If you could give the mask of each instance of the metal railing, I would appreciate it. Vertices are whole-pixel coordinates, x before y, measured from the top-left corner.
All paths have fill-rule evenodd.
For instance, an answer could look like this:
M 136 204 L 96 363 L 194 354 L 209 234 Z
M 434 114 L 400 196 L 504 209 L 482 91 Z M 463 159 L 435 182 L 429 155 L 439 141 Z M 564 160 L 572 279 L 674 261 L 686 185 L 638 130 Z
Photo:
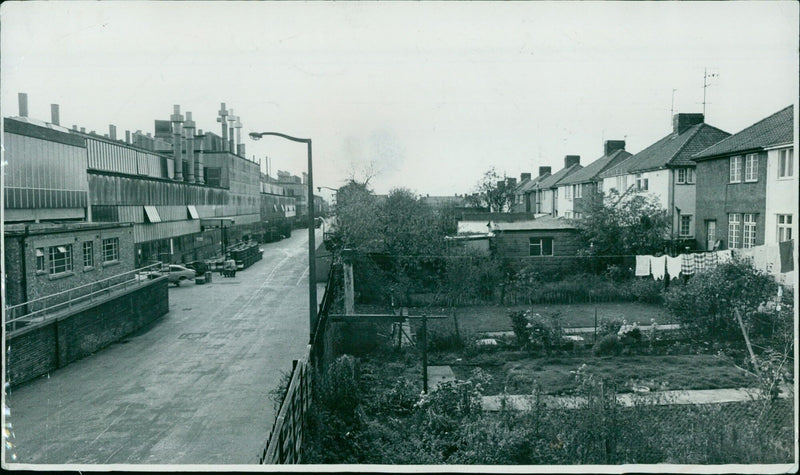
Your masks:
M 6 314 L 5 329 L 7 333 L 36 322 L 43 321 L 56 312 L 74 307 L 131 287 L 144 285 L 155 276 L 162 266 L 160 262 L 87 284 L 11 306 L 6 306 Z

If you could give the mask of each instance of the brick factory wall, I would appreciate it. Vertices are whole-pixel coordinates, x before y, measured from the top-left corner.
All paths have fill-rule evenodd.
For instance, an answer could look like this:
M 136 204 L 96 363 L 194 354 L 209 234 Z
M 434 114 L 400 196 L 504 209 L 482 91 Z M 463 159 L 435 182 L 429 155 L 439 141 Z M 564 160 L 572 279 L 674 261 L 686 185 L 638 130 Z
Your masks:
M 93 353 L 150 324 L 168 312 L 169 308 L 167 278 L 162 278 L 136 288 L 91 307 L 36 325 L 8 334 L 6 338 L 7 364 L 6 380 L 13 386 L 28 381 Z

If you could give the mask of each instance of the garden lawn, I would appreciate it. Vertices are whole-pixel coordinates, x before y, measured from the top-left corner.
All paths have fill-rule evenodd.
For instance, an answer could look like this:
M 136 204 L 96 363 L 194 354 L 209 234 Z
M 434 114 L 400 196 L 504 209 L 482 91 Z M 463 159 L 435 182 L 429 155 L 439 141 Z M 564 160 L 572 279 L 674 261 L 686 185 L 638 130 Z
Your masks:
M 617 387 L 618 392 L 631 392 L 633 386 L 648 387 L 651 391 L 670 390 L 735 388 L 756 386 L 756 382 L 750 375 L 713 355 L 664 355 L 596 357 L 560 357 L 538 358 L 525 357 L 523 352 L 498 352 L 450 362 L 457 379 L 470 379 L 476 367 L 490 374 L 492 378 L 485 388 L 487 395 L 506 394 L 531 394 L 537 385 L 546 394 L 572 394 L 576 388 L 576 371 L 585 363 L 585 372 L 604 379 Z M 442 364 L 433 360 L 431 364 Z
M 465 335 L 474 335 L 487 332 L 512 331 L 511 321 L 508 315 L 512 311 L 529 309 L 535 313 L 546 313 L 561 312 L 561 323 L 564 328 L 593 327 L 596 309 L 598 319 L 625 319 L 629 323 L 638 322 L 640 326 L 649 325 L 654 318 L 657 324 L 677 323 L 661 305 L 634 303 L 598 303 L 596 304 L 578 304 L 544 305 L 459 307 L 455 308 L 460 334 Z M 429 322 L 431 333 L 451 332 L 453 327 L 452 319 Z M 450 315 L 450 309 L 425 309 L 432 314 Z M 423 309 L 413 308 L 408 310 L 412 315 L 421 314 Z

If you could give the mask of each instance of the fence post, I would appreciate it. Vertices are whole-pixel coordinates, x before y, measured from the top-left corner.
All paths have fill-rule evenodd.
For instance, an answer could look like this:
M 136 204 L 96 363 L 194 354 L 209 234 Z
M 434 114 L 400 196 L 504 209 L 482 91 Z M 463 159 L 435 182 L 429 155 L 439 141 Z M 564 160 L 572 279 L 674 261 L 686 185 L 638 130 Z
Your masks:
M 421 343 L 422 347 L 422 354 L 423 376 L 423 392 L 428 393 L 428 377 L 427 364 L 428 366 L 427 357 L 427 342 L 428 338 L 427 331 L 427 317 L 424 312 L 422 315 L 422 331 L 423 335 Z

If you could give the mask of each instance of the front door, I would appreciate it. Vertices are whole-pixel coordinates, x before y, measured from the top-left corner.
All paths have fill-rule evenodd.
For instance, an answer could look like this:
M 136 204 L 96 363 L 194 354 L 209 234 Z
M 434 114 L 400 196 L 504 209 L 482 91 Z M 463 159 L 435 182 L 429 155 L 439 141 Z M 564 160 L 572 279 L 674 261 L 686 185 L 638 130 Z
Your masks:
M 716 220 L 710 220 L 706 222 L 707 250 L 713 250 L 716 240 Z

